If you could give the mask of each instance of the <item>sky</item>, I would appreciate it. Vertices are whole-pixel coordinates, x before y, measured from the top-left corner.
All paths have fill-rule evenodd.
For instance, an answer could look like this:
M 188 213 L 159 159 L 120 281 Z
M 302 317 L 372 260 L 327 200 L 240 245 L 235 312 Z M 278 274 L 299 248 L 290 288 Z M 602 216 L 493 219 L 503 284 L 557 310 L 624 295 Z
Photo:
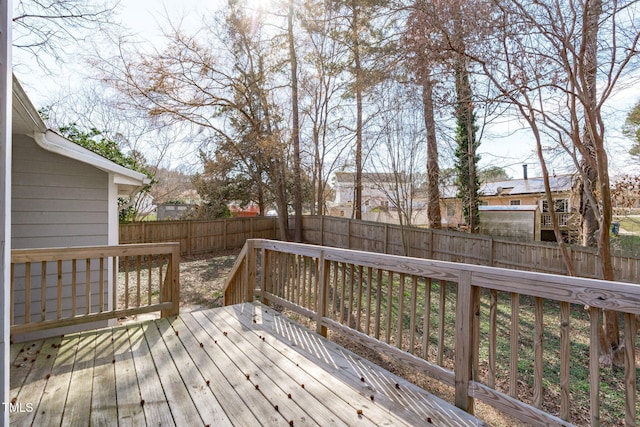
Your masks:
M 166 16 L 170 16 L 173 21 L 182 18 L 182 28 L 199 28 L 204 13 L 219 6 L 223 0 L 121 0 L 119 18 L 130 34 L 152 46 L 161 43 L 161 28 L 167 26 Z M 522 163 L 529 164 L 529 176 L 540 176 L 540 171 L 533 141 L 529 132 L 517 119 L 503 117 L 486 130 L 479 149 L 481 167 L 496 166 L 504 167 L 513 178 L 520 178 L 522 174 Z M 44 73 L 37 67 L 30 67 L 30 71 L 23 67 L 16 68 L 16 74 L 37 108 L 47 105 L 53 99 L 64 96 L 68 92 L 82 87 L 86 78 L 83 73 L 87 66 L 81 61 L 74 61 L 72 54 L 69 60 L 63 64 L 50 64 L 51 74 Z M 610 174 L 614 176 L 629 169 L 629 165 L 627 152 L 630 142 L 620 134 L 627 113 L 640 98 L 640 89 L 632 87 L 615 94 L 608 106 L 607 134 L 609 139 Z M 559 163 L 548 167 L 559 174 L 568 172 L 572 169 Z M 257 3 L 271 0 L 251 0 Z M 13 54 L 20 55 L 20 51 Z

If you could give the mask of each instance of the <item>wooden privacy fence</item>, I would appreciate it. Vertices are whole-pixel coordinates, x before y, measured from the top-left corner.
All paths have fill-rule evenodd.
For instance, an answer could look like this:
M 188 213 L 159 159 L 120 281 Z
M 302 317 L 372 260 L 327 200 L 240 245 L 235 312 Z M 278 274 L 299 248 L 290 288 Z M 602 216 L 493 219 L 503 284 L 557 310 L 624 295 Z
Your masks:
M 11 289 L 10 316 L 12 334 L 26 333 L 45 329 L 70 326 L 156 311 L 161 311 L 162 317 L 179 314 L 179 247 L 176 243 L 40 249 L 12 250 L 10 279 Z
M 171 242 L 179 242 L 181 255 L 187 255 L 196 254 L 236 248 L 241 248 L 246 240 L 252 238 L 262 238 L 273 239 L 277 238 L 276 217 L 251 217 L 249 218 L 234 218 L 205 221 L 170 221 L 138 222 L 126 224 L 119 224 L 120 244 Z
M 587 413 L 592 426 L 618 424 L 637 426 L 636 315 L 640 314 L 640 285 L 513 270 L 317 246 L 264 240 L 249 240 L 237 260 L 225 286 L 225 304 L 234 304 L 260 298 L 266 303 L 273 303 L 314 320 L 318 332 L 325 335 L 328 327 L 454 388 L 455 405 L 472 413 L 477 400 L 532 425 L 572 425 Z M 600 369 L 598 341 L 601 328 L 601 308 L 616 311 L 624 318 L 624 372 Z
M 396 225 L 326 216 L 304 216 L 303 221 L 303 238 L 305 242 L 327 246 L 447 261 L 534 271 L 557 274 L 568 274 L 558 244 L 537 242 L 521 242 L 468 233 L 412 227 L 403 227 Z M 598 279 L 602 278 L 597 250 L 593 248 L 570 246 L 569 251 L 579 276 Z M 625 282 L 638 283 L 640 275 L 640 258 L 614 250 L 613 261 L 616 280 Z

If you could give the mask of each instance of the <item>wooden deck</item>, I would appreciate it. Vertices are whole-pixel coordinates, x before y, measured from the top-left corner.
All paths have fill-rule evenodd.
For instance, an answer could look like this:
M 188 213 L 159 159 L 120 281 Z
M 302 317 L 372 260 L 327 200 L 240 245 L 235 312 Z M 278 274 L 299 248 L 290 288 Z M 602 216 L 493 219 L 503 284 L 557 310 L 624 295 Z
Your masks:
M 182 314 L 176 318 L 162 319 L 11 345 L 11 366 L 12 426 L 97 425 L 257 426 L 262 425 L 329 426 L 412 425 L 462 426 L 483 425 L 477 419 L 287 319 L 271 309 L 258 305 L 242 304 L 222 308 Z

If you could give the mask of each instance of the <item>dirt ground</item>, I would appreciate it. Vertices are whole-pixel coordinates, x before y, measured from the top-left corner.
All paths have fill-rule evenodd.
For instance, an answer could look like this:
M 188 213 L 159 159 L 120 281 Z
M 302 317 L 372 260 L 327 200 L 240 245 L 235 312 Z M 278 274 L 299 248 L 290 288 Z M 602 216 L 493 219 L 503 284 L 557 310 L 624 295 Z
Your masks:
M 224 282 L 235 261 L 240 249 L 216 252 L 209 254 L 181 257 L 180 266 L 180 291 L 181 309 L 189 310 L 222 307 L 224 294 L 223 295 Z

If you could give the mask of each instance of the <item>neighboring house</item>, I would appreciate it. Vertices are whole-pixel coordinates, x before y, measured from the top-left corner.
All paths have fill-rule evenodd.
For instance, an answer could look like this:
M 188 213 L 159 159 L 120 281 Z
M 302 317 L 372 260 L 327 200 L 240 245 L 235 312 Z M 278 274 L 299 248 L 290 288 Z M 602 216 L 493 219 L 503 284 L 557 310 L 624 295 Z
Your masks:
M 18 81 L 13 78 L 12 134 L 11 217 L 11 248 L 16 249 L 108 245 L 117 245 L 119 239 L 118 226 L 118 197 L 130 197 L 150 182 L 144 174 L 125 168 L 74 143 L 47 128 Z M 20 286 L 24 287 L 24 266 L 16 266 L 14 288 L 17 292 L 15 300 L 19 300 Z M 18 323 L 24 315 L 24 305 L 15 304 L 14 316 Z M 47 282 L 53 289 L 47 295 L 48 300 L 55 301 L 55 277 L 48 278 Z M 113 272 L 109 271 L 104 279 L 109 285 L 106 289 L 112 290 Z M 70 291 L 65 289 L 70 294 L 63 302 L 63 312 L 71 306 Z M 79 292 L 76 301 L 77 308 L 83 306 L 85 297 Z M 39 283 L 37 276 L 39 269 L 31 273 L 31 283 Z M 39 314 L 39 303 L 32 303 L 32 315 Z M 77 275 L 86 274 L 82 270 L 83 266 L 77 266 Z M 60 334 L 60 330 L 50 330 L 47 335 Z M 109 305 L 113 300 L 112 295 L 105 295 Z M 98 281 L 99 277 L 91 271 L 92 280 Z M 71 274 L 69 265 L 64 274 Z M 46 271 L 56 271 L 52 268 Z
M 557 218 L 562 234 L 568 237 L 575 231 L 576 223 L 575 219 L 579 204 L 579 198 L 575 191 L 575 177 L 571 175 L 558 175 L 549 177 L 551 192 L 555 207 L 549 210 L 545 192 L 543 177 L 527 178 L 526 169 L 523 178 L 482 184 L 480 190 L 480 200 L 482 206 L 536 206 L 540 211 L 539 220 L 540 240 L 547 241 L 555 241 L 551 216 L 553 211 Z M 465 224 L 462 212 L 461 202 L 456 196 L 457 190 L 453 187 L 447 187 L 442 191 L 441 206 L 443 227 L 463 228 Z M 506 219 L 503 226 L 507 229 L 511 226 Z M 519 235 L 507 231 L 505 235 Z M 522 212 L 514 215 L 521 216 Z M 517 212 L 517 208 L 512 211 Z
M 390 173 L 362 173 L 362 219 L 376 221 L 394 223 L 398 223 L 397 201 L 406 199 L 405 194 L 409 193 L 411 185 L 408 181 L 408 177 L 403 173 L 398 174 Z M 328 204 L 328 215 L 352 218 L 355 181 L 355 172 L 336 172 L 334 182 L 335 197 L 333 203 Z M 426 223 L 426 198 L 416 195 L 412 202 L 412 224 Z M 418 189 L 414 187 L 413 191 L 417 193 Z

